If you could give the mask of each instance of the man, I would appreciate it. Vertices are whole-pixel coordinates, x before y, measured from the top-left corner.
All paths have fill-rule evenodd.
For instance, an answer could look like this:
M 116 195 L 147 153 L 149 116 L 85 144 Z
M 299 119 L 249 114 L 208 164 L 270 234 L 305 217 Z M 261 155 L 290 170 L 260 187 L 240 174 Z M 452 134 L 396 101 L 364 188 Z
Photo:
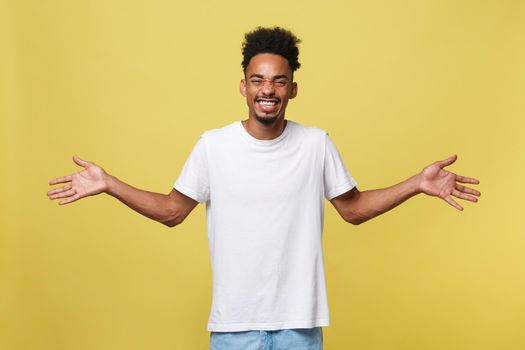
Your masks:
M 297 39 L 290 31 L 276 28 L 259 28 L 245 35 L 243 50 L 244 77 L 239 86 L 248 106 L 248 119 L 206 132 L 200 137 L 170 193 L 166 195 L 136 189 L 107 173 L 101 167 L 74 156 L 74 162 L 85 169 L 77 173 L 52 180 L 50 184 L 67 183 L 62 187 L 47 192 L 51 199 L 64 198 L 59 204 L 67 204 L 84 197 L 104 192 L 113 196 L 141 214 L 169 226 L 180 225 L 199 202 L 206 204 L 213 280 L 213 299 L 208 326 L 212 349 L 322 349 L 322 326 L 329 326 L 329 319 L 322 251 L 322 235 L 324 199 L 329 199 L 345 221 L 357 225 L 390 210 L 416 194 L 423 193 L 441 198 L 459 210 L 463 209 L 452 197 L 476 202 L 480 193 L 459 183 L 478 184 L 477 180 L 450 173 L 443 168 L 456 161 L 456 156 L 429 165 L 420 173 L 389 188 L 360 192 L 332 142 L 325 131 L 312 127 L 305 127 L 284 118 L 288 101 L 297 95 L 297 84 L 293 79 L 294 70 L 299 69 Z

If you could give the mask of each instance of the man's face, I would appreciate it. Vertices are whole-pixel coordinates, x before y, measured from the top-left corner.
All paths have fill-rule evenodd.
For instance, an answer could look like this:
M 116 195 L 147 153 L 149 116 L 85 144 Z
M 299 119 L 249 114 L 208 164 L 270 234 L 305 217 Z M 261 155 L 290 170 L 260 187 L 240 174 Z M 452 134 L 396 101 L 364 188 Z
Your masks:
M 292 72 L 286 59 L 282 56 L 268 53 L 263 53 L 253 57 L 246 69 L 245 75 L 245 79 L 241 80 L 240 90 L 242 95 L 246 97 L 250 118 L 254 118 L 263 124 L 270 125 L 274 123 L 278 120 L 284 119 L 285 111 L 289 99 L 294 98 L 297 93 L 297 84 L 292 81 Z

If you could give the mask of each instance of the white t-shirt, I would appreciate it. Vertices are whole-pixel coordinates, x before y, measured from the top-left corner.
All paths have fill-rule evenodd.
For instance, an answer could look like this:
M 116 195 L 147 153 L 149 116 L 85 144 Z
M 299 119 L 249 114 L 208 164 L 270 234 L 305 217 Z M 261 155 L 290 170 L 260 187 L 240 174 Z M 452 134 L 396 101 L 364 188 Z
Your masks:
M 217 332 L 227 332 L 253 330 L 271 330 L 328 326 L 329 318 L 322 250 L 322 234 L 324 215 L 324 198 L 329 200 L 352 189 L 356 184 L 346 168 L 335 146 L 325 131 L 314 127 L 306 127 L 288 120 L 284 131 L 274 140 L 260 140 L 252 137 L 238 121 L 219 129 L 210 130 L 201 135 L 174 186 L 175 189 L 199 202 L 205 202 L 213 282 L 212 304 L 207 330 Z

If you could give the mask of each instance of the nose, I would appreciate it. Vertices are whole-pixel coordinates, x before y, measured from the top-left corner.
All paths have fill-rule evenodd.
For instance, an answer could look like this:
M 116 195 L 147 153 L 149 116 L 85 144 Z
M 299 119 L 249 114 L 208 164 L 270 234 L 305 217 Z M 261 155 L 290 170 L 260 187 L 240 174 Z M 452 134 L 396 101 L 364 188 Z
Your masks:
M 269 95 L 274 93 L 275 91 L 275 89 L 274 82 L 270 80 L 266 79 L 265 79 L 263 83 L 263 85 L 261 89 L 263 93 Z

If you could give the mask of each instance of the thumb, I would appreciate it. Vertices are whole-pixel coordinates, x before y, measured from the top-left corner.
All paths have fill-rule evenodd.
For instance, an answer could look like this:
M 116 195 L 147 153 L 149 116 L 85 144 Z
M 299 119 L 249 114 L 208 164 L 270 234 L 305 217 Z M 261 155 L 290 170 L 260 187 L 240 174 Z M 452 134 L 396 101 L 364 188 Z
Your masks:
M 440 161 L 437 162 L 437 166 L 438 164 L 440 168 L 443 168 L 452 164 L 457 160 L 457 155 L 452 155 L 452 156 L 444 160 Z
M 73 161 L 78 165 L 85 168 L 89 166 L 90 164 L 90 163 L 81 159 L 77 156 L 73 156 Z

